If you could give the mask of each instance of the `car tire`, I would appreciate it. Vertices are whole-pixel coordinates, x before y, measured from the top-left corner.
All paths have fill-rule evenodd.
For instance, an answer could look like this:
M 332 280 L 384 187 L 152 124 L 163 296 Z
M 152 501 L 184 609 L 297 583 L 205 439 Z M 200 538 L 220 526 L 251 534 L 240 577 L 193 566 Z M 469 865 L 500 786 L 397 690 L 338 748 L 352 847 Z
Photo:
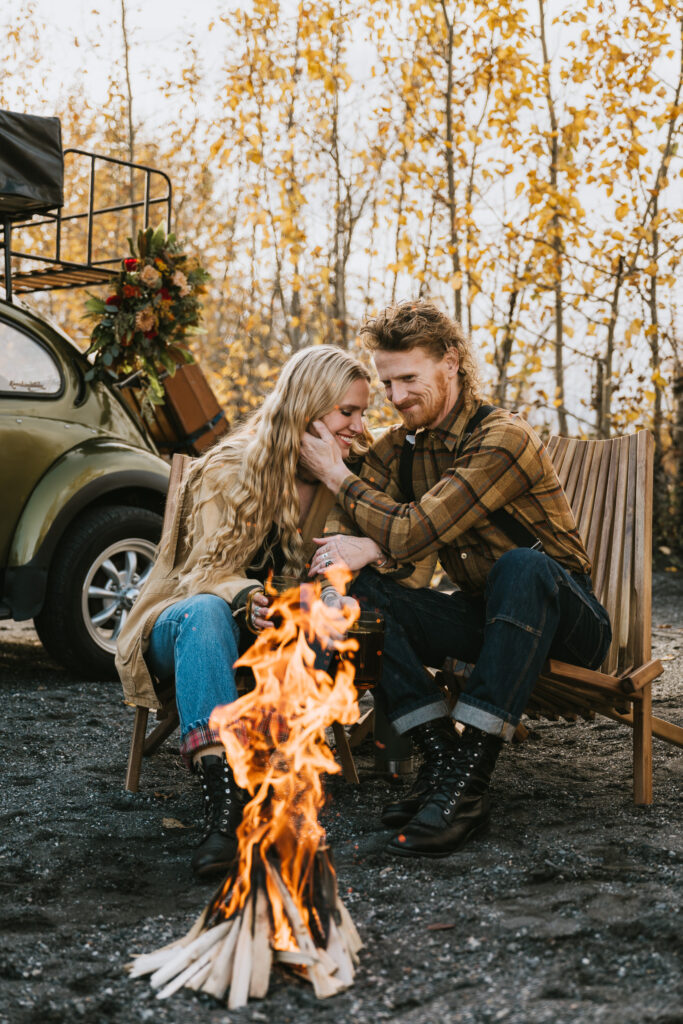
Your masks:
M 50 568 L 44 605 L 34 624 L 40 640 L 53 658 L 82 678 L 97 680 L 117 679 L 114 658 L 116 638 L 140 586 L 151 569 L 162 528 L 162 516 L 147 509 L 128 506 L 108 506 L 88 510 L 72 524 L 61 541 Z

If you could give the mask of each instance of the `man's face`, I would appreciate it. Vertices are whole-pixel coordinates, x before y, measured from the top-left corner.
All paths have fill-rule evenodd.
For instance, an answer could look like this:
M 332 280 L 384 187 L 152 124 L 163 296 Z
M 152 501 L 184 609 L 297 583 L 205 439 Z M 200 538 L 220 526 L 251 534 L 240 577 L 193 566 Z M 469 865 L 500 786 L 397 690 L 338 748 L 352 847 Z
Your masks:
M 377 351 L 374 355 L 375 366 L 388 398 L 397 409 L 406 427 L 410 430 L 436 426 L 452 407 L 459 394 L 458 367 L 458 358 L 456 350 L 450 350 L 441 360 L 435 360 L 424 348 L 416 347 L 410 350 L 399 352 Z

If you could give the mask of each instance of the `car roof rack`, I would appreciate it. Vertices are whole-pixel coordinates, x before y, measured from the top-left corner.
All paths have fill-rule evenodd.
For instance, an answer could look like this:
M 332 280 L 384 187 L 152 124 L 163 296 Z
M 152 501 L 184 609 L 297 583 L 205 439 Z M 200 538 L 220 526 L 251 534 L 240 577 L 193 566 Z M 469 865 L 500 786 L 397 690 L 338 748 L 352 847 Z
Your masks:
M 4 288 L 6 301 L 11 302 L 14 293 L 20 294 L 102 284 L 116 276 L 120 268 L 121 254 L 95 258 L 93 247 L 93 232 L 96 216 L 142 209 L 142 225 L 148 225 L 152 207 L 160 206 L 165 217 L 167 234 L 171 230 L 172 188 L 170 178 L 164 172 L 148 166 L 75 148 L 64 149 L 64 157 L 71 154 L 86 158 L 90 162 L 88 208 L 82 212 L 63 214 L 61 206 L 55 210 L 40 210 L 32 217 L 5 217 L 0 206 L 0 247 L 4 252 L 4 259 L 0 261 L 0 285 Z M 128 169 L 131 174 L 136 171 L 144 172 L 143 198 L 114 205 L 95 206 L 98 164 L 113 164 Z M 54 249 L 50 255 L 38 254 L 12 248 L 12 231 L 18 229 L 23 233 L 52 224 L 55 228 Z M 76 261 L 63 259 L 64 226 L 75 222 L 85 222 L 85 249 L 81 260 Z M 161 179 L 163 195 L 155 196 L 154 191 Z M 21 261 L 19 268 L 12 270 L 12 260 Z

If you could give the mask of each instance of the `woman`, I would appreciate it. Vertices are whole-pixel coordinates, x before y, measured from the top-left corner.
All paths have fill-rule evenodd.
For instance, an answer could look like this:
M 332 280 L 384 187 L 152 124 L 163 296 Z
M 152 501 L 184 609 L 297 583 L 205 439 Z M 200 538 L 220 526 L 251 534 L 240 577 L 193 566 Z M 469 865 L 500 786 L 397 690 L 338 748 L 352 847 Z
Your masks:
M 241 819 L 245 794 L 238 789 L 217 733 L 208 725 L 213 708 L 237 699 L 233 663 L 253 638 L 243 627 L 255 632 L 271 626 L 263 585 L 270 571 L 304 577 L 334 497 L 299 466 L 300 439 L 313 420 L 320 419 L 332 433 L 344 458 L 353 459 L 368 447 L 362 417 L 369 400 L 369 373 L 357 360 L 334 346 L 317 346 L 300 351 L 286 363 L 273 390 L 258 411 L 193 464 L 178 505 L 173 529 L 167 531 L 153 570 L 120 635 L 117 661 L 126 699 L 150 707 L 159 707 L 157 692 L 175 683 L 183 760 L 202 780 L 206 826 L 192 859 L 193 870 L 201 876 L 225 872 L 236 851 L 235 831 Z M 326 586 L 324 599 L 338 606 L 347 600 Z M 367 561 L 379 550 L 374 544 L 368 551 Z

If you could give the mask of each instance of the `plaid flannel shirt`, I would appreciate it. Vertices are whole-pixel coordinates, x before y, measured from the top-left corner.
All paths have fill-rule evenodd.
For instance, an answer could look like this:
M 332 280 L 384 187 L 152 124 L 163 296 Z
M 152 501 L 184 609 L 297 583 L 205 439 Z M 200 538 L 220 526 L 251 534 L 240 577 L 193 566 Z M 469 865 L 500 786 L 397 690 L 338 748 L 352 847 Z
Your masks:
M 461 590 L 475 594 L 483 593 L 489 571 L 500 556 L 515 546 L 506 535 L 490 521 L 489 513 L 502 508 L 517 518 L 541 543 L 544 551 L 571 572 L 590 573 L 590 562 L 579 534 L 568 502 L 545 448 L 531 427 L 518 415 L 497 408 L 463 441 L 465 427 L 481 402 L 462 393 L 451 411 L 436 428 L 416 431 L 413 471 L 414 502 L 398 499 L 400 457 L 407 431 L 402 425 L 391 428 L 377 440 L 365 458 L 359 477 L 350 473 L 344 480 L 326 524 L 325 533 L 359 533 L 373 538 L 396 563 L 411 563 L 437 554 L 448 577 Z

